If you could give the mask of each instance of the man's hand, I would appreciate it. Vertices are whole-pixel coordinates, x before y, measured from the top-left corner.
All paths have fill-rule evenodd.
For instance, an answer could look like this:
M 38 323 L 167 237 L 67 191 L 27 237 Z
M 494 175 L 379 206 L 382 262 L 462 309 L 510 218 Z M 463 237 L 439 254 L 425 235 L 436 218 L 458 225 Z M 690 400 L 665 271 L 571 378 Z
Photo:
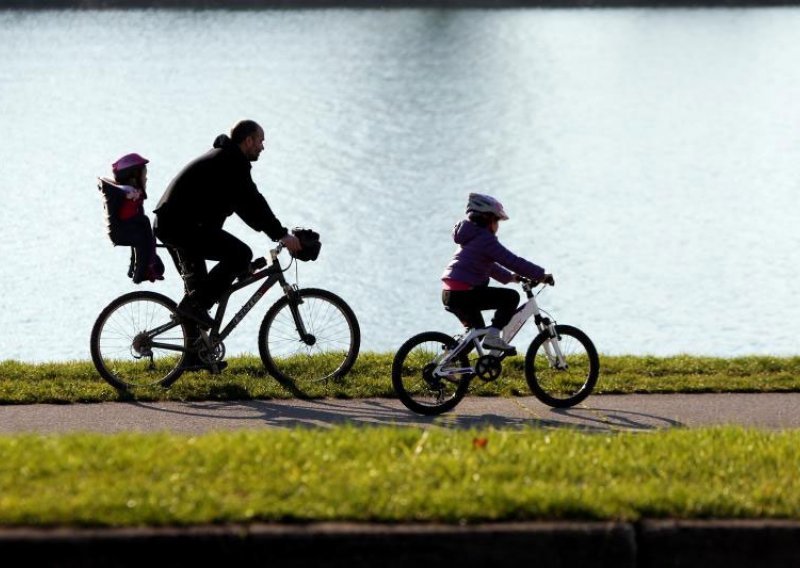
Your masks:
M 542 282 L 551 286 L 554 286 L 555 284 L 554 278 L 552 274 L 545 274 L 542 280 Z
M 279 242 L 283 244 L 290 252 L 295 253 L 301 250 L 302 246 L 298 238 L 292 234 L 288 234 L 281 238 Z

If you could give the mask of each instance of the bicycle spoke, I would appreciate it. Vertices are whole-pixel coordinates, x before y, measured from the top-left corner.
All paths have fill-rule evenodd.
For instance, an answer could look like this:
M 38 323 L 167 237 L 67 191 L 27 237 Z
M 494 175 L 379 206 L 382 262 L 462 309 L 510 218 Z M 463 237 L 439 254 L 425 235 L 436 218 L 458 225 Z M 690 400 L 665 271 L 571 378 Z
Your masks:
M 98 318 L 93 329 L 91 343 L 93 361 L 101 376 L 119 390 L 131 390 L 142 386 L 171 384 L 180 373 L 180 368 L 187 342 L 186 329 L 181 325 L 176 324 L 155 337 L 150 337 L 148 330 L 167 325 L 174 321 L 173 303 L 166 297 L 150 292 L 135 292 L 120 297 L 109 305 Z M 159 343 L 170 348 L 161 348 L 153 342 Z
M 341 299 L 327 291 L 309 289 L 296 292 L 302 300 L 297 307 L 307 337 L 300 337 L 288 300 L 282 297 L 266 314 L 259 333 L 259 347 L 264 364 L 273 375 L 284 380 L 319 381 L 343 375 L 354 363 L 360 341 L 360 332 L 354 315 L 350 309 Z
M 531 389 L 536 396 L 545 403 L 555 407 L 566 407 L 574 405 L 586 398 L 592 391 L 596 382 L 599 370 L 599 363 L 596 351 L 592 343 L 583 332 L 570 326 L 557 325 L 559 339 L 546 338 L 541 334 L 532 343 L 526 356 L 525 369 L 526 378 Z M 555 341 L 562 355 L 562 360 L 555 356 L 557 351 L 552 346 Z
M 453 408 L 461 400 L 468 390 L 471 373 L 455 374 L 448 371 L 459 368 L 470 368 L 466 356 L 457 357 L 441 368 L 442 374 L 437 374 L 437 369 L 444 353 L 455 345 L 455 341 L 449 336 L 436 332 L 426 332 L 411 338 L 399 349 L 393 361 L 392 370 L 392 381 L 395 392 L 406 407 L 415 412 L 427 415 L 439 414 Z

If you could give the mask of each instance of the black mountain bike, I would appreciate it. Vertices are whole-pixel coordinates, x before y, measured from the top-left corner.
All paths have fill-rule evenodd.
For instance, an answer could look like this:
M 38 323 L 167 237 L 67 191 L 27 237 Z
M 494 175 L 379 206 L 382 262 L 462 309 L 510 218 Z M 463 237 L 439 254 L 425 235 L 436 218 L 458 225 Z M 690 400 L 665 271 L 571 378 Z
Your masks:
M 170 387 L 187 369 L 184 363 L 190 353 L 194 353 L 214 372 L 218 372 L 218 364 L 225 356 L 224 341 L 253 307 L 277 283 L 284 293 L 267 311 L 260 325 L 258 343 L 260 356 L 267 371 L 281 381 L 320 381 L 342 378 L 354 365 L 360 349 L 360 328 L 355 314 L 343 299 L 328 290 L 312 288 L 301 289 L 287 282 L 278 257 L 284 246 L 280 244 L 270 252 L 271 264 L 262 257 L 252 262 L 250 275 L 237 281 L 221 296 L 211 329 L 189 336 L 196 325 L 178 314 L 176 302 L 162 294 L 149 291 L 138 291 L 125 294 L 112 301 L 99 315 L 92 329 L 90 343 L 92 361 L 102 378 L 119 391 L 128 392 L 140 387 L 155 386 Z M 229 322 L 222 328 L 222 322 L 231 293 L 266 279 Z

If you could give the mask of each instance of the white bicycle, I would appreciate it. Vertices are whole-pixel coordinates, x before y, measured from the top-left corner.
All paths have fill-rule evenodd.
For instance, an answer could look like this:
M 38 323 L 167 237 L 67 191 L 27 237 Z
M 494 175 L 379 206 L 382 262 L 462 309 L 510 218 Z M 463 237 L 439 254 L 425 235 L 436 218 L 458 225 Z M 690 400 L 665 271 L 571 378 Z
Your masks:
M 453 409 L 467 393 L 474 376 L 486 382 L 494 381 L 501 375 L 503 358 L 516 354 L 516 349 L 506 352 L 484 348 L 481 341 L 488 329 L 466 329 L 465 334 L 454 337 L 438 331 L 428 331 L 413 336 L 402 345 L 394 357 L 392 368 L 392 381 L 395 392 L 408 409 L 423 415 L 436 415 Z M 574 406 L 588 397 L 595 387 L 599 373 L 599 358 L 593 343 L 584 332 L 573 326 L 558 324 L 539 308 L 535 297 L 544 289 L 545 283 L 520 278 L 520 284 L 528 299 L 517 311 L 502 331 L 502 338 L 509 344 L 532 316 L 539 331 L 529 346 L 525 357 L 524 372 L 528 385 L 538 400 L 552 407 L 563 408 Z M 541 290 L 535 295 L 533 290 L 541 285 Z

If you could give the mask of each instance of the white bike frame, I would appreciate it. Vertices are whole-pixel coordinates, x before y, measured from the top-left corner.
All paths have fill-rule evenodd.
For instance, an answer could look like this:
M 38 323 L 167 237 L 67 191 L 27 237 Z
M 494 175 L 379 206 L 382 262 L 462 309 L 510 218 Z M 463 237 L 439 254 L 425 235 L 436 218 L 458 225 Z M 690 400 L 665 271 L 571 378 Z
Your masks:
M 529 300 L 516 310 L 509 323 L 502 329 L 502 339 L 509 344 L 532 316 L 540 333 L 546 332 L 548 337 L 543 343 L 544 351 L 552 368 L 566 369 L 566 360 L 562 352 L 554 321 L 547 317 L 543 317 L 532 290 L 533 285 L 525 280 L 521 285 Z M 474 372 L 473 368 L 450 367 L 444 368 L 467 346 L 472 344 L 479 357 L 500 354 L 495 350 L 488 350 L 483 347 L 480 340 L 487 332 L 487 328 L 471 329 L 463 336 L 459 340 L 455 348 L 445 352 L 441 355 L 434 371 L 434 375 L 445 379 L 455 377 L 460 380 L 460 376 L 467 372 Z

